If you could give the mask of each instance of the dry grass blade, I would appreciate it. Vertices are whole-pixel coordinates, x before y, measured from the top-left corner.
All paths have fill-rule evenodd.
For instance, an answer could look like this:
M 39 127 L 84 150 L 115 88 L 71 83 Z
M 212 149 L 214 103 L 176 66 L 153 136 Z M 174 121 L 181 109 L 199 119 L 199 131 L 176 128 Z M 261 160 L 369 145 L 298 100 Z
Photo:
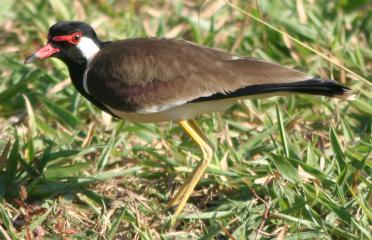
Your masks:
M 302 24 L 307 24 L 308 20 L 306 12 L 304 5 L 303 0 L 296 0 L 296 4 L 297 10 L 299 17 L 301 25 Z
M 5 232 L 5 230 L 2 226 L 1 224 L 0 226 L 0 231 L 3 236 L 6 240 L 12 240 L 12 239 L 8 234 L 6 230 Z
M 83 142 L 81 146 L 83 148 L 87 147 L 91 142 L 94 136 L 94 135 L 96 124 L 95 122 L 91 122 L 93 123 L 89 124 L 89 127 L 87 135 Z
M 287 225 L 285 225 L 282 227 L 281 228 L 278 235 L 276 239 L 279 240 L 285 240 L 286 238 L 286 234 L 287 236 L 288 229 Z

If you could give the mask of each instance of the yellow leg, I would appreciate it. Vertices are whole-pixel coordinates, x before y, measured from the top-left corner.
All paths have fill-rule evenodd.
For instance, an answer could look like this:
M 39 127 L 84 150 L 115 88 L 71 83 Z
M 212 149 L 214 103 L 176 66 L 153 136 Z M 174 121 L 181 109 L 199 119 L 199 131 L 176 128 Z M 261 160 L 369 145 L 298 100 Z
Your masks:
M 213 156 L 213 150 L 212 145 L 198 126 L 194 120 L 184 120 L 179 122 L 180 125 L 184 130 L 199 146 L 202 152 L 203 156 L 202 160 L 200 162 L 194 170 L 187 179 L 183 185 L 178 191 L 173 199 L 169 202 L 168 206 L 172 207 L 178 204 L 177 208 L 173 216 L 172 221 L 172 225 L 174 224 L 179 214 L 180 214 L 196 185 L 199 181 Z
M 204 146 L 207 145 L 207 148 L 211 148 L 212 150 L 212 145 L 206 137 L 202 131 L 194 120 L 186 120 L 178 122 L 180 125 L 184 130 L 193 140 L 197 142 L 201 149 L 204 155 Z M 168 204 L 168 207 L 173 207 L 179 204 L 180 200 L 184 193 L 190 182 L 193 178 L 199 166 L 200 165 L 201 165 L 203 161 L 201 161 L 191 174 L 188 177 L 185 182 L 177 192 L 176 194 L 171 200 Z
M 202 131 L 194 120 L 185 120 L 185 121 L 178 122 L 184 130 L 197 142 L 204 154 L 204 147 L 206 143 L 210 149 L 212 145 L 209 141 L 205 136 Z M 198 169 L 199 165 L 201 165 L 203 161 L 201 161 L 191 174 L 189 176 L 186 180 L 185 182 L 168 204 L 168 207 L 172 207 L 177 205 L 180 201 L 180 199 L 183 195 L 183 194 L 190 182 L 193 178 L 197 169 Z

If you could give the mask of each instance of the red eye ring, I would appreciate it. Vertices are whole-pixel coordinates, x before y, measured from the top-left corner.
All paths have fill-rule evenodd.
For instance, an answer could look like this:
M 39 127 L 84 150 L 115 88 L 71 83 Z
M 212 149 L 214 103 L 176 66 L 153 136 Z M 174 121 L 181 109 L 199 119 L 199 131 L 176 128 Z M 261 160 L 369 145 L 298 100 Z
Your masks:
M 82 36 L 80 32 L 75 32 L 77 33 L 72 34 L 71 42 L 75 44 L 78 44 L 79 43 Z
M 76 45 L 80 42 L 82 36 L 83 36 L 82 32 L 76 32 L 69 35 L 60 36 L 56 36 L 52 38 L 53 41 L 58 42 L 65 41 L 70 43 Z

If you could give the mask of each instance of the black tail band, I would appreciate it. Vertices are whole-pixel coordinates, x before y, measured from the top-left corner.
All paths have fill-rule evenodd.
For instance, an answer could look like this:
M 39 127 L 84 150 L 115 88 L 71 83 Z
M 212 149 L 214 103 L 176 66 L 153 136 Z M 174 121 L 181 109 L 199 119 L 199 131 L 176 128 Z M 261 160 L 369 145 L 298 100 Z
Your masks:
M 194 100 L 191 102 L 199 102 L 229 98 L 233 98 L 240 97 L 263 94 L 279 92 L 289 92 L 307 94 L 328 96 L 331 97 L 341 97 L 345 96 L 350 95 L 351 89 L 344 86 L 335 81 L 329 80 L 323 80 L 319 78 L 315 78 L 307 80 L 296 82 L 289 83 L 273 84 L 253 85 L 242 88 L 230 93 L 222 94 L 224 93 L 219 93 L 211 95 L 212 96 L 202 97 Z

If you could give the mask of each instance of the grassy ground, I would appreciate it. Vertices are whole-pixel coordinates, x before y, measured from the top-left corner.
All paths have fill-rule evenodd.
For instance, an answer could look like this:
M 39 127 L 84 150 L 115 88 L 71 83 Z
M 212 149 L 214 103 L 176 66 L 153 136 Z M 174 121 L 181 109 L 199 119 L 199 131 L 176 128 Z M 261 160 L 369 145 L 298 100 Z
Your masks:
M 2 0 L 0 4 L 0 162 L 0 239 L 246 239 L 372 239 L 371 151 L 372 113 L 371 71 L 372 67 L 372 18 L 367 0 L 330 1 L 326 0 L 231 1 L 243 10 L 272 24 L 332 59 L 332 63 L 221 1 L 100 1 L 40 0 L 20 1 Z M 60 61 L 53 59 L 26 66 L 22 63 L 24 58 L 45 43 L 48 27 L 57 20 L 84 20 L 92 24 L 102 39 L 118 39 L 142 36 L 162 36 L 182 38 L 206 45 L 287 65 L 324 78 L 335 78 L 355 90 L 356 100 L 348 101 L 309 96 L 279 97 L 241 102 L 225 113 L 199 117 L 198 121 L 216 147 L 216 155 L 204 178 L 198 185 L 175 228 L 169 228 L 170 213 L 165 210 L 166 203 L 201 157 L 198 149 L 175 123 L 151 124 L 133 124 L 127 121 L 111 119 L 81 97 L 70 84 L 67 69 Z M 334 63 L 346 66 L 356 75 L 338 67 Z

